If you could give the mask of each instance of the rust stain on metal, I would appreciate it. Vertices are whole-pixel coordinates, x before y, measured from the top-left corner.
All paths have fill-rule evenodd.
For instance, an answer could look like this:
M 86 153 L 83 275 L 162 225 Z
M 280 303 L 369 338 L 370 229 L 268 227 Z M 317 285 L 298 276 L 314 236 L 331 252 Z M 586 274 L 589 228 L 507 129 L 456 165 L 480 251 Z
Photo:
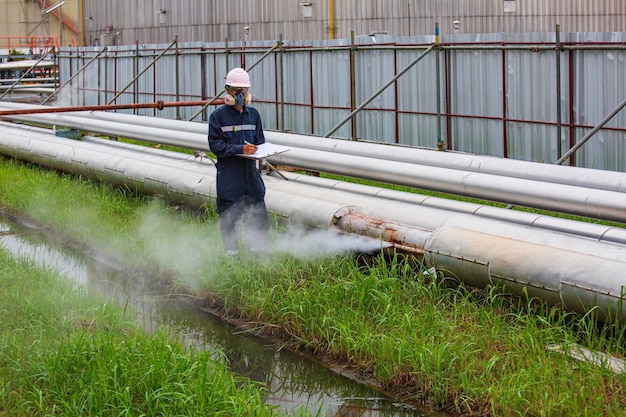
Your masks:
M 338 219 L 337 225 L 346 231 L 382 240 L 389 243 L 400 251 L 420 255 L 424 255 L 424 248 L 420 246 L 414 245 L 402 238 L 399 234 L 399 229 L 404 226 L 394 224 L 383 220 L 372 218 L 360 213 L 350 213 Z M 410 229 L 410 225 L 405 227 Z

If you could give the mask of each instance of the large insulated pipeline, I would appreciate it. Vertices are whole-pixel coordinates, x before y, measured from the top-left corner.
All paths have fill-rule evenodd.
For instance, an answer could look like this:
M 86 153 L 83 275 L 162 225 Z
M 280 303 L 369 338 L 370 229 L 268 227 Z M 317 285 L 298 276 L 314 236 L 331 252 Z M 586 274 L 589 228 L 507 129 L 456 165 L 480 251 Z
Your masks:
M 524 297 L 541 299 L 552 305 L 560 304 L 569 310 L 584 314 L 593 309 L 597 312 L 599 318 L 605 321 L 623 320 L 626 313 L 626 273 L 623 262 L 603 260 L 593 256 L 555 248 L 548 247 L 454 227 L 445 227 L 436 230 L 426 244 L 424 262 L 449 275 L 461 278 L 465 282 L 482 288 L 491 285 L 504 285 L 508 291 Z
M 612 226 L 564 219 L 526 212 L 507 210 L 500 208 L 444 199 L 399 191 L 288 172 L 281 172 L 275 188 L 287 188 L 291 194 L 314 195 L 318 198 L 327 199 L 347 204 L 363 204 L 369 207 L 378 205 L 386 216 L 403 217 L 399 221 L 419 227 L 433 229 L 453 222 L 460 226 L 478 230 L 492 230 L 499 235 L 524 239 L 540 239 L 543 235 L 540 230 L 555 231 L 576 236 L 584 237 L 603 242 L 626 245 L 626 229 Z M 82 141 L 106 144 L 110 147 L 123 147 L 132 146 L 125 143 L 87 136 Z M 388 210 L 390 202 L 404 203 L 405 208 L 401 210 Z M 416 206 L 434 209 L 429 212 L 424 208 L 418 216 L 414 212 Z M 140 147 L 145 152 L 161 152 L 150 147 Z M 489 219 L 498 221 L 495 228 Z M 517 228 L 512 225 L 531 226 Z M 187 165 L 186 169 L 193 169 Z
M 331 201 L 341 205 L 366 207 L 369 215 L 377 218 L 381 218 L 423 229 L 432 230 L 446 226 L 453 226 L 491 233 L 504 237 L 593 254 L 611 259 L 626 259 L 626 229 L 603 225 L 557 218 L 484 206 L 468 203 L 466 210 L 459 210 L 456 205 L 449 207 L 444 203 L 451 200 L 439 199 L 392 190 L 282 171 L 281 175 L 267 176 L 268 194 L 279 191 L 283 191 L 290 195 Z M 125 149 L 130 148 L 138 152 L 163 156 L 163 150 L 87 136 L 82 140 L 106 146 L 111 153 L 117 148 Z M 169 152 L 167 166 L 205 173 L 203 164 L 188 164 L 189 155 Z M 484 210 L 488 210 L 491 215 L 479 215 Z M 612 243 L 597 247 L 596 242 Z M 431 205 L 425 204 L 432 200 L 437 201 Z M 210 160 L 205 159 L 205 164 L 211 164 Z M 179 155 L 179 159 L 173 159 L 173 155 Z M 519 217 L 510 217 L 516 213 Z
M 626 193 L 606 189 L 620 189 L 624 174 L 603 171 L 599 173 L 581 168 L 573 170 L 572 174 L 580 173 L 581 178 L 588 178 L 580 183 L 594 183 L 589 178 L 614 178 L 610 181 L 599 180 L 601 187 L 586 187 L 506 176 L 387 160 L 375 158 L 295 148 L 291 151 L 267 159 L 273 163 L 321 170 L 338 174 L 381 181 L 484 199 L 618 222 L 626 222 Z M 191 122 L 175 121 L 138 116 L 110 114 L 97 112 L 85 112 L 70 116 L 66 115 L 58 116 L 45 115 L 21 116 L 22 120 L 63 125 L 104 134 L 130 137 L 153 142 L 202 150 L 208 150 L 205 125 Z M 573 167 L 554 167 L 544 164 L 533 164 L 538 172 L 545 167 L 567 169 Z M 9 107 L 24 107 L 10 102 Z M 300 136 L 303 143 L 311 137 Z M 112 122 L 116 119 L 124 122 Z M 358 144 L 368 146 L 373 144 Z M 202 134 L 197 132 L 205 130 Z
M 620 192 L 626 192 L 626 173 L 549 164 L 542 164 L 514 159 L 447 151 L 443 152 L 437 150 L 377 143 L 336 139 L 308 136 L 306 140 L 302 140 L 302 135 L 297 135 L 279 132 L 270 132 L 267 139 L 277 144 L 321 151 L 367 157 L 375 156 L 375 158 L 435 167 L 442 167 L 464 171 L 505 176 L 551 183 L 555 183 Z
M 604 320 L 624 319 L 626 312 L 623 302 L 626 283 L 626 262 L 608 259 L 589 254 L 522 241 L 452 226 L 443 226 L 431 231 L 368 216 L 367 208 L 350 206 L 319 198 L 299 195 L 277 189 L 274 184 L 290 183 L 281 179 L 268 177 L 267 208 L 308 227 L 337 227 L 344 231 L 394 240 L 394 244 L 413 249 L 415 253 L 423 252 L 426 265 L 435 267 L 470 284 L 480 286 L 503 283 L 515 294 L 541 297 L 550 303 L 558 303 L 574 311 L 585 312 L 595 308 Z M 174 200 L 200 207 L 212 199 L 215 170 L 212 164 L 197 161 L 191 156 L 130 145 L 110 146 L 104 143 L 90 143 L 56 137 L 35 128 L 22 129 L 1 125 L 0 130 L 0 152 L 14 157 L 57 169 L 139 189 L 144 192 L 162 194 Z M 605 244 L 588 240 L 589 244 L 597 245 L 599 252 L 614 245 Z M 393 211 L 394 202 L 389 202 L 388 210 Z M 414 213 L 419 216 L 422 208 L 417 207 Z M 558 239 L 560 234 L 554 233 L 554 239 Z M 574 240 L 582 238 L 565 237 Z
M 547 182 L 621 192 L 626 192 L 626 173 L 540 163 L 481 155 L 475 155 L 450 151 L 444 152 L 420 148 L 362 141 L 354 141 L 272 131 L 266 131 L 266 138 L 270 142 L 290 147 L 308 149 L 356 156 L 373 157 L 383 160 L 389 160 L 429 166 L 439 167 Z M 207 129 L 206 124 L 155 118 L 118 113 L 102 112 L 82 112 L 75 115 L 120 123 L 143 124 L 166 129 L 206 135 Z
M 22 116 L 30 121 L 49 124 L 54 122 L 64 125 L 69 125 L 80 129 L 96 131 L 102 134 L 131 137 L 157 143 L 168 144 L 175 146 L 185 145 L 194 149 L 205 149 L 207 145 L 206 136 L 195 133 L 188 133 L 148 126 L 140 123 L 149 121 L 156 126 L 167 126 L 170 121 L 161 119 L 143 117 L 139 116 L 110 114 L 97 112 L 85 112 L 89 114 L 107 115 L 102 117 L 105 120 L 92 120 L 86 117 L 63 115 L 38 115 Z M 421 205 L 468 213 L 487 218 L 499 219 L 551 230 L 560 230 L 565 232 L 578 234 L 606 241 L 623 242 L 623 229 L 571 221 L 492 207 L 474 205 L 469 203 L 397 192 L 390 190 L 375 189 L 374 194 L 391 199 L 402 198 L 415 204 L 418 199 Z M 336 182 L 331 187 L 352 188 L 360 187 L 361 191 L 366 187 L 348 183 Z M 206 125 L 188 122 L 179 122 L 174 124 L 179 127 L 193 125 L 196 130 L 200 127 L 206 129 Z M 318 181 L 310 177 L 299 176 L 299 181 Z M 126 123 L 120 123 L 105 121 L 109 119 L 123 119 Z M 371 166 L 368 171 L 375 171 L 375 166 Z M 333 155 L 325 154 L 329 159 Z M 549 184 L 541 184 L 543 188 Z M 133 119 L 135 124 L 130 123 Z
M 455 169 L 423 166 L 410 163 L 319 151 L 294 148 L 289 152 L 269 158 L 270 162 L 296 166 L 304 168 L 315 167 L 321 170 L 351 176 L 470 196 L 613 221 L 626 222 L 626 194 L 593 188 L 558 184 Z M 208 150 L 206 135 L 196 132 L 206 129 L 206 125 L 190 122 L 174 121 L 142 116 L 121 115 L 96 112 L 79 112 L 71 115 L 54 115 L 44 114 L 24 116 L 14 116 L 23 120 L 62 125 L 103 134 L 130 137 L 147 141 L 204 150 Z M 25 106 L 9 102 L 8 107 L 19 108 Z M 534 164 L 538 170 L 545 164 Z M 114 118 L 124 122 L 113 122 Z

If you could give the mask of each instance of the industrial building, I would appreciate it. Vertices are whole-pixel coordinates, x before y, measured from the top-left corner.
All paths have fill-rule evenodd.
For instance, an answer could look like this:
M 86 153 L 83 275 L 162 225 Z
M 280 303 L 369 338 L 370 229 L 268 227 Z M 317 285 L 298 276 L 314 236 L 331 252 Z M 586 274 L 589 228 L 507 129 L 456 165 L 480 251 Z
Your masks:
M 578 0 L 346 0 L 339 1 L 329 0 L 308 1 L 292 0 L 189 0 L 184 2 L 172 0 L 10 0 L 0 0 L 0 37 L 58 36 L 61 45 L 117 45 L 167 43 L 176 38 L 181 42 L 200 41 L 204 42 L 262 40 L 293 39 L 319 40 L 349 38 L 352 32 L 356 35 L 385 34 L 396 36 L 432 35 L 435 31 L 435 25 L 439 24 L 440 35 L 463 34 L 553 32 L 558 23 L 563 32 L 621 32 L 626 28 L 626 2 L 619 0 L 594 1 Z

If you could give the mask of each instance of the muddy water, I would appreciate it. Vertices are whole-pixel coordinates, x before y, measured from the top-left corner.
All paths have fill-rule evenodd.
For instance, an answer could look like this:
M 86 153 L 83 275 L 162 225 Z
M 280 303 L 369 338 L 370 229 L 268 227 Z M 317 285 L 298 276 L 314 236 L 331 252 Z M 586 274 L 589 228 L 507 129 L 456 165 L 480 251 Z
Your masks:
M 305 407 L 314 415 L 327 416 L 406 417 L 411 416 L 435 416 L 406 405 L 396 403 L 373 390 L 335 373 L 320 365 L 287 351 L 277 350 L 275 346 L 267 346 L 261 340 L 241 332 L 208 313 L 199 310 L 182 298 L 167 294 L 163 288 L 155 288 L 141 274 L 129 275 L 110 265 L 106 265 L 89 256 L 61 245 L 34 230 L 12 222 L 6 218 L 0 217 L 0 247 L 17 257 L 28 257 L 40 265 L 55 269 L 78 285 L 85 286 L 92 292 L 117 301 L 121 305 L 132 311 L 139 324 L 149 332 L 165 326 L 187 344 L 203 350 L 224 352 L 229 360 L 232 371 L 264 384 L 269 389 L 266 402 L 287 411 Z

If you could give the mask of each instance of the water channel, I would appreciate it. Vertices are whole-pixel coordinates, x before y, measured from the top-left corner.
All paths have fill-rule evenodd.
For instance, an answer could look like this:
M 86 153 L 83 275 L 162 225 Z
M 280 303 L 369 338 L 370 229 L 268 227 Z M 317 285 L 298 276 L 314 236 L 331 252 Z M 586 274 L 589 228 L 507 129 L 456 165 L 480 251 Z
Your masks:
M 399 417 L 418 416 L 436 416 L 404 404 L 400 404 L 309 359 L 285 350 L 266 345 L 263 340 L 242 332 L 212 315 L 197 308 L 182 297 L 173 297 L 163 288 L 156 288 L 141 274 L 129 274 L 111 265 L 107 265 L 81 252 L 70 248 L 44 234 L 0 216 L 0 247 L 16 257 L 29 258 L 40 266 L 54 269 L 64 276 L 100 295 L 132 310 L 138 324 L 148 332 L 165 326 L 185 343 L 204 350 L 224 352 L 229 360 L 232 371 L 264 384 L 268 391 L 266 402 L 286 411 L 306 407 L 313 415 L 328 416 Z

